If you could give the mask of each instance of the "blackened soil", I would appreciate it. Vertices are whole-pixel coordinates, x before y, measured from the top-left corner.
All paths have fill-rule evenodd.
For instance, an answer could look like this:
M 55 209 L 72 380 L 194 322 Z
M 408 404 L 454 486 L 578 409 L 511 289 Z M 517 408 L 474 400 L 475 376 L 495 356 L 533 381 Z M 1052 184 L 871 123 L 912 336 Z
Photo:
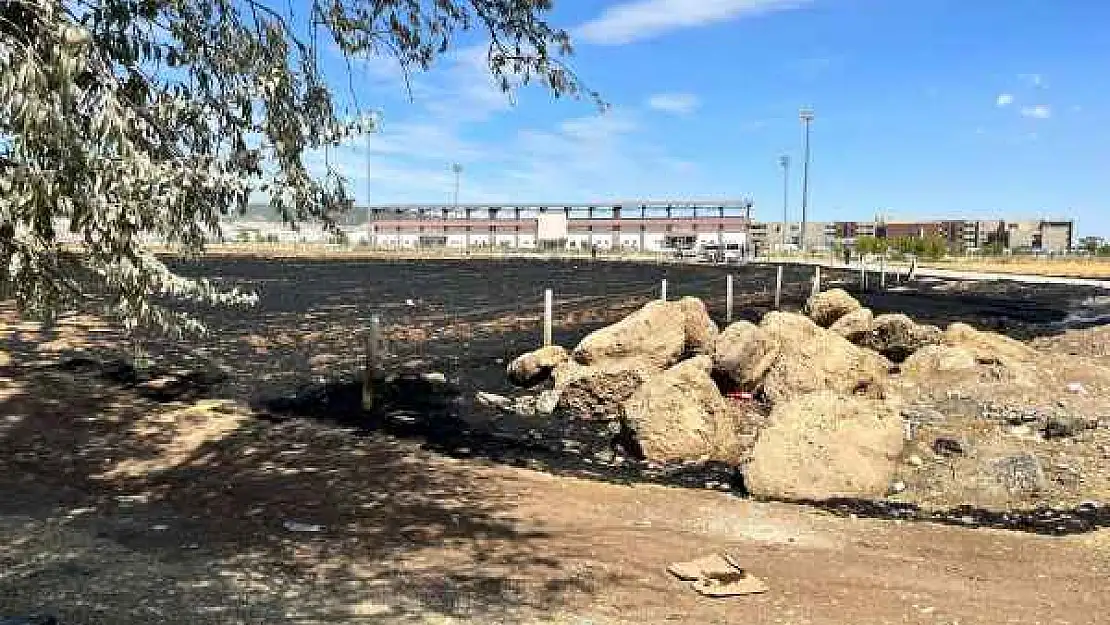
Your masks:
M 734 275 L 735 318 L 756 321 L 774 306 L 775 266 L 722 267 L 594 261 L 273 261 L 249 259 L 210 259 L 178 265 L 182 273 L 208 276 L 223 284 L 257 291 L 261 301 L 255 308 L 196 311 L 211 329 L 209 337 L 174 343 L 148 338 L 143 344 L 156 362 L 225 372 L 228 378 L 209 393 L 248 401 L 273 419 L 312 418 L 356 426 L 360 433 L 422 440 L 427 447 L 455 456 L 473 457 L 609 481 L 642 481 L 743 492 L 742 478 L 731 467 L 658 467 L 624 458 L 615 449 L 611 458 L 559 448 L 558 441 L 532 439 L 522 424 L 468 421 L 459 404 L 479 390 L 519 396 L 504 378 L 504 363 L 539 344 L 544 289 L 554 289 L 555 342 L 570 347 L 592 330 L 614 322 L 659 294 L 660 280 L 667 279 L 670 298 L 690 295 L 704 299 L 714 319 L 725 324 L 726 274 Z M 906 285 L 890 279 L 887 291 L 860 292 L 857 274 L 825 271 L 826 287 L 843 287 L 878 313 L 902 311 L 921 322 L 942 325 L 958 321 L 1024 338 L 1055 332 L 1077 305 L 1099 294 L 1094 289 L 1009 282 L 921 281 Z M 824 505 L 835 512 L 1058 533 L 1083 531 L 1110 523 L 1103 509 L 1017 513 L 1005 517 L 971 509 L 938 513 L 869 502 L 838 502 Z M 379 315 L 388 346 L 380 368 L 383 374 L 399 370 L 443 373 L 449 383 L 441 389 L 387 386 L 381 410 L 366 415 L 360 409 L 363 342 L 372 316 Z M 785 267 L 782 309 L 799 310 L 810 292 L 811 268 Z

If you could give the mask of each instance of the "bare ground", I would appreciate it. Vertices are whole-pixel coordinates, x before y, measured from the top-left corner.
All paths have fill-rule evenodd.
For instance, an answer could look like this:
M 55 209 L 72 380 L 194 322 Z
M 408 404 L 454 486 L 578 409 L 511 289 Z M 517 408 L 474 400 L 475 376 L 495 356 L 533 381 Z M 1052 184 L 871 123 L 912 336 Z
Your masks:
M 0 465 L 0 532 L 0 613 L 54 610 L 66 623 L 399 622 L 549 623 L 893 623 L 1096 623 L 1108 607 L 1102 587 L 1110 569 L 1110 534 L 1104 532 L 1057 538 L 1014 532 L 838 517 L 806 507 L 745 501 L 731 495 L 647 485 L 619 486 L 499 465 L 447 458 L 391 438 L 362 436 L 315 422 L 289 422 L 276 426 L 244 418 L 232 429 L 233 417 L 190 426 L 175 410 L 61 375 L 45 377 L 6 402 L 5 456 Z M 666 564 L 719 550 L 729 550 L 772 587 L 764 596 L 721 600 L 703 599 L 665 573 Z M 286 520 L 323 525 L 321 532 L 296 533 L 282 526 Z M 32 398 L 48 389 L 64 405 Z

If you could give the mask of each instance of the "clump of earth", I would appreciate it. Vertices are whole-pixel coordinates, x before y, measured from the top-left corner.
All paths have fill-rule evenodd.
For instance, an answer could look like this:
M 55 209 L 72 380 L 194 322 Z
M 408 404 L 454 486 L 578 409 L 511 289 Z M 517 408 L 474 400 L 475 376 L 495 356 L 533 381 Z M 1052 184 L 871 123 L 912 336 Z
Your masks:
M 1102 399 L 1110 388 L 1110 367 L 1100 351 L 1087 355 L 1027 343 L 957 322 L 941 327 L 919 323 L 905 314 L 874 314 L 845 291 L 833 288 L 810 297 L 802 313 L 769 312 L 756 322 L 740 321 L 720 329 L 697 298 L 651 302 L 614 324 L 592 332 L 573 347 L 551 346 L 521 355 L 506 368 L 510 381 L 536 393 L 525 405 L 547 433 L 646 463 L 720 463 L 742 470 L 745 489 L 755 497 L 796 501 L 877 500 L 936 508 L 971 506 L 985 510 L 1071 506 L 1110 498 L 1110 406 Z

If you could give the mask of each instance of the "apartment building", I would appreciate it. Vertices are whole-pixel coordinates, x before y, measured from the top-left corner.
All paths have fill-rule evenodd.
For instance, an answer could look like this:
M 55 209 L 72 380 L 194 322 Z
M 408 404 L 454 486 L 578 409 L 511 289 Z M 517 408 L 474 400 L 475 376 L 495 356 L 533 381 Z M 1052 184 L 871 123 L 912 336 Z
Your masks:
M 807 222 L 807 247 L 813 251 L 824 251 L 840 245 L 852 247 L 859 237 L 870 236 L 885 239 L 940 237 L 947 241 L 953 251 L 974 250 L 997 244 L 1007 249 L 1018 251 L 1065 252 L 1071 250 L 1074 244 L 1074 223 L 1070 220 L 1011 221 L 999 220 L 963 220 L 889 221 L 865 221 Z M 751 226 L 751 237 L 758 250 L 798 250 L 800 239 L 800 223 L 754 222 Z
M 752 222 L 750 229 L 750 238 L 757 252 L 768 251 L 774 252 L 781 251 L 794 251 L 800 249 L 801 243 L 801 224 L 796 222 L 787 223 L 781 222 Z M 806 222 L 806 244 L 808 249 L 815 251 L 822 251 L 830 249 L 834 242 L 840 240 L 836 224 L 825 222 Z

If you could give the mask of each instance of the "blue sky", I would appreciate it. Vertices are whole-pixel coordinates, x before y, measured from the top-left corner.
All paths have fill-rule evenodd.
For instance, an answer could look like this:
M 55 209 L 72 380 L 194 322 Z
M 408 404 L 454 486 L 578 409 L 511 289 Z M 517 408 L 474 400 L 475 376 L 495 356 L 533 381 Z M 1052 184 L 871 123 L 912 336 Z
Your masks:
M 451 162 L 463 165 L 460 202 L 572 202 L 644 199 L 752 197 L 758 219 L 782 219 L 782 183 L 779 154 L 792 156 L 790 220 L 800 216 L 801 105 L 814 107 L 810 208 L 812 220 L 935 217 L 1076 217 L 1081 233 L 1110 235 L 1110 43 L 1110 2 L 1089 0 L 558 0 L 551 21 L 571 32 L 577 50 L 570 63 L 613 107 L 602 115 L 586 101 L 555 100 L 540 88 L 525 88 L 510 101 L 486 78 L 482 41 L 466 40 L 431 72 L 411 77 L 411 98 L 394 64 L 383 58 L 356 63 L 352 82 L 360 105 L 382 110 L 382 132 L 372 138 L 371 202 L 447 202 L 452 188 Z M 365 142 L 361 140 L 330 155 L 348 176 L 361 203 L 366 197 Z

